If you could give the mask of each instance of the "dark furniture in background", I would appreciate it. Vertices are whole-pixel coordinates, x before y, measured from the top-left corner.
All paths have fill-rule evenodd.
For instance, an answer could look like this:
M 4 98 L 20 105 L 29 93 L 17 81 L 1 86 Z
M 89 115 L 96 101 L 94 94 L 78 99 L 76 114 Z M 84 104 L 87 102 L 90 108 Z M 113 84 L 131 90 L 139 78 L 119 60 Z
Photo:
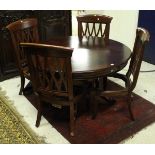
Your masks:
M 6 79 L 11 78 L 19 74 L 15 61 L 14 54 L 11 41 L 10 35 L 6 27 L 9 24 L 20 19 L 31 18 L 37 18 L 38 22 L 39 36 L 41 40 L 51 39 L 49 38 L 53 36 L 64 35 L 70 35 L 72 34 L 71 21 L 71 11 L 67 10 L 46 10 L 48 11 L 42 10 L 20 10 L 1 10 L 0 13 L 0 81 L 2 81 Z

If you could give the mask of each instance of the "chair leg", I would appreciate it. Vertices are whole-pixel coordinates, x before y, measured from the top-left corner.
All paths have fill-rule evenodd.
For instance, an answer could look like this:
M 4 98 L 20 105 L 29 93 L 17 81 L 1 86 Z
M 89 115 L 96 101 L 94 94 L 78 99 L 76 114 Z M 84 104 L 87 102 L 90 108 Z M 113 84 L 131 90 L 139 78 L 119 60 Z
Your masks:
M 92 115 L 92 119 L 95 119 L 96 118 L 98 106 L 98 102 L 95 102 L 96 92 L 94 91 L 93 90 L 90 94 L 90 110 Z
M 102 78 L 98 78 L 97 82 L 98 80 L 98 88 L 101 90 L 106 90 L 107 84 L 107 77 L 100 77 Z
M 74 104 L 71 100 L 70 103 L 70 136 L 74 136 L 74 132 L 75 120 L 74 122 L 75 118 L 74 111 L 75 113 L 74 108 Z
M 24 89 L 25 81 L 25 77 L 23 76 L 21 76 L 21 85 L 19 93 L 19 95 L 22 95 Z
M 104 89 L 103 84 L 104 86 L 103 80 L 105 79 L 101 78 L 98 78 L 98 80 L 99 86 L 98 86 L 100 90 L 103 90 Z
M 132 94 L 128 95 L 127 100 L 128 104 L 128 108 L 131 119 L 133 122 L 135 120 L 132 110 L 131 106 L 132 102 L 131 95 Z
M 39 127 L 41 119 L 42 113 L 42 104 L 40 100 L 38 95 L 36 96 L 38 105 L 38 111 L 36 123 L 36 127 Z
M 106 90 L 107 86 L 107 77 L 103 77 L 103 90 Z

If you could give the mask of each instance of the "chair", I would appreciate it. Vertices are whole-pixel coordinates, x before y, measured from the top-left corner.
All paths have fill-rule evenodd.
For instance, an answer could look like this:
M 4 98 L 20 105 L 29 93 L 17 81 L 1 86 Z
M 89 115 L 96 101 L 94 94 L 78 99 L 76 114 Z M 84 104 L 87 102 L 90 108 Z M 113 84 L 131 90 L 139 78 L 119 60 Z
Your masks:
M 105 38 L 105 42 L 109 43 L 108 42 L 109 38 L 110 26 L 111 21 L 113 18 L 109 16 L 104 15 L 90 14 L 89 15 L 85 15 L 77 16 L 78 26 L 78 34 L 79 38 L 82 38 L 84 36 L 88 37 L 90 36 L 103 37 Z
M 74 95 L 73 92 L 72 70 L 71 63 L 71 58 L 73 50 L 73 49 L 69 48 L 51 45 L 42 44 L 26 43 L 20 43 L 21 47 L 22 47 L 26 54 L 30 71 L 31 79 L 34 92 L 37 98 L 38 104 L 38 113 L 36 123 L 36 127 L 40 126 L 40 122 L 42 114 L 42 107 L 43 101 L 48 102 L 52 104 L 60 106 L 69 106 L 70 110 L 70 135 L 74 137 L 74 123 L 76 110 L 76 106 L 74 106 L 77 102 L 80 97 L 80 95 Z
M 105 44 L 108 44 L 109 38 L 110 26 L 111 20 L 112 22 L 113 17 L 108 16 L 104 15 L 90 14 L 86 15 L 77 16 L 78 26 L 78 35 L 81 40 L 84 36 L 88 37 L 92 36 L 93 37 L 103 37 L 105 41 Z M 96 87 L 101 87 L 99 88 L 105 89 L 106 87 L 107 77 L 103 77 L 96 80 L 93 85 Z
M 27 59 L 26 61 L 25 55 L 21 49 L 19 47 L 19 43 L 22 42 L 37 42 L 39 40 L 38 29 L 37 24 L 38 26 L 37 19 L 33 18 L 29 18 L 29 19 L 18 20 L 18 21 L 12 23 L 5 27 L 9 30 L 11 37 L 14 50 L 13 48 L 13 50 L 15 53 L 15 58 L 16 62 L 19 72 L 21 79 L 21 85 L 19 93 L 20 96 L 23 92 L 25 83 L 25 78 L 30 80 L 30 76 L 29 71 L 27 64 Z
M 110 90 L 102 91 L 98 90 L 92 91 L 92 100 L 93 100 L 91 104 L 94 108 L 92 117 L 95 118 L 97 113 L 98 102 L 94 102 L 98 99 L 104 98 L 105 99 L 113 97 L 115 98 L 118 97 L 126 97 L 127 100 L 129 113 L 132 120 L 135 120 L 134 116 L 132 112 L 131 104 L 132 102 L 132 98 L 131 96 L 133 91 L 136 86 L 142 61 L 143 57 L 143 55 L 146 43 L 149 41 L 149 37 L 150 37 L 149 33 L 146 29 L 142 28 L 137 28 L 135 41 L 133 51 L 130 62 L 129 68 L 126 74 L 127 75 L 119 74 L 121 73 L 116 73 L 111 75 L 112 77 L 122 79 L 125 83 L 125 88 L 123 88 L 120 90 Z

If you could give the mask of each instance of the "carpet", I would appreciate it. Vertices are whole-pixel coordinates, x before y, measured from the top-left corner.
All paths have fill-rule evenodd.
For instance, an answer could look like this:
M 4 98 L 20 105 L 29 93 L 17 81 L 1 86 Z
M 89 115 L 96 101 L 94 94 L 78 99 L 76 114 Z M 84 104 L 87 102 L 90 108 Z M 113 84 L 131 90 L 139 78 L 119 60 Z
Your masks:
M 89 113 L 87 109 L 87 104 L 83 99 L 83 102 L 78 105 L 78 115 L 76 121 L 76 126 L 75 137 L 70 137 L 69 132 L 69 118 L 66 116 L 69 116 L 69 109 L 67 108 L 58 109 L 46 103 L 44 105 L 43 115 L 51 124 L 59 132 L 71 143 L 76 144 L 115 144 L 119 143 L 123 141 L 127 138 L 134 136 L 134 134 L 147 126 L 155 121 L 155 105 L 151 103 L 143 98 L 133 93 L 133 105 L 132 107 L 134 115 L 136 119 L 135 121 L 131 121 L 129 115 L 127 107 L 124 99 L 117 99 L 115 104 L 111 105 L 104 104 L 100 104 L 97 117 L 93 121 L 91 118 Z M 27 99 L 36 107 L 37 107 L 33 93 L 28 95 L 26 95 Z M 114 83 L 112 81 L 108 87 L 118 89 L 121 87 Z
M 22 118 L 13 106 L 13 103 L 6 97 L 4 92 L 0 89 L 0 144 L 35 144 L 44 143 L 42 139 L 37 136 L 28 126 L 22 119 Z

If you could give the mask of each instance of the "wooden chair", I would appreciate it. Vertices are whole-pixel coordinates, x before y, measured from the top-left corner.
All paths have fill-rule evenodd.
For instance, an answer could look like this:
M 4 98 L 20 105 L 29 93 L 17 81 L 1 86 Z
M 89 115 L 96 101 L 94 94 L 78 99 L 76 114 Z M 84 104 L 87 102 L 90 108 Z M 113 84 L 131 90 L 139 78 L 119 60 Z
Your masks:
M 89 38 L 90 36 L 99 37 L 103 37 L 105 41 L 105 44 L 108 44 L 109 38 L 110 28 L 110 24 L 113 18 L 113 17 L 108 16 L 104 15 L 90 14 L 86 15 L 77 16 L 78 26 L 78 35 L 81 40 L 84 36 L 85 36 Z M 100 78 L 95 81 L 94 82 L 94 87 L 99 87 L 103 89 L 107 88 L 106 87 L 107 77 L 103 77 L 105 78 Z
M 136 86 L 142 61 L 143 57 L 143 55 L 146 43 L 149 41 L 149 37 L 150 37 L 149 33 L 146 29 L 142 28 L 137 28 L 135 41 L 132 55 L 128 71 L 127 71 L 126 75 L 120 74 L 121 73 L 116 73 L 111 75 L 112 77 L 122 79 L 125 83 L 125 88 L 123 88 L 120 90 L 113 90 L 99 91 L 101 90 L 92 91 L 92 100 L 93 100 L 91 104 L 94 107 L 93 118 L 95 118 L 97 113 L 98 102 L 95 102 L 94 99 L 99 99 L 103 98 L 105 99 L 113 97 L 115 98 L 118 97 L 126 97 L 128 105 L 129 112 L 132 120 L 134 120 L 135 119 L 131 108 L 132 98 L 131 96 L 133 91 Z
M 65 106 L 69 106 L 70 110 L 70 135 L 74 137 L 74 126 L 76 107 L 75 105 L 80 97 L 80 95 L 75 96 L 73 93 L 73 84 L 72 75 L 71 58 L 73 50 L 74 49 L 64 47 L 49 45 L 42 44 L 24 43 L 19 44 L 21 45 L 26 54 L 30 71 L 31 79 L 34 91 L 38 101 L 38 113 L 36 123 L 37 128 L 40 124 L 40 122 L 42 114 L 42 107 L 43 101 L 45 101 L 55 105 Z
M 104 15 L 90 14 L 89 15 L 85 15 L 77 16 L 78 26 L 78 34 L 79 38 L 82 38 L 84 36 L 88 37 L 91 36 L 103 37 L 105 38 L 105 42 L 108 42 L 109 38 L 110 26 L 111 21 L 113 18 L 109 16 Z
M 38 30 L 38 26 L 37 19 L 33 18 L 29 18 L 27 19 L 19 20 L 10 24 L 7 26 L 5 27 L 9 30 L 11 37 L 14 50 L 13 48 L 13 50 L 15 53 L 15 58 L 17 66 L 19 70 L 19 72 L 21 79 L 21 85 L 19 93 L 21 95 L 24 89 L 25 82 L 25 78 L 29 79 L 30 81 L 30 77 L 29 70 L 27 64 L 27 60 L 26 60 L 24 52 L 20 49 L 19 44 L 21 42 L 37 42 L 39 39 Z

